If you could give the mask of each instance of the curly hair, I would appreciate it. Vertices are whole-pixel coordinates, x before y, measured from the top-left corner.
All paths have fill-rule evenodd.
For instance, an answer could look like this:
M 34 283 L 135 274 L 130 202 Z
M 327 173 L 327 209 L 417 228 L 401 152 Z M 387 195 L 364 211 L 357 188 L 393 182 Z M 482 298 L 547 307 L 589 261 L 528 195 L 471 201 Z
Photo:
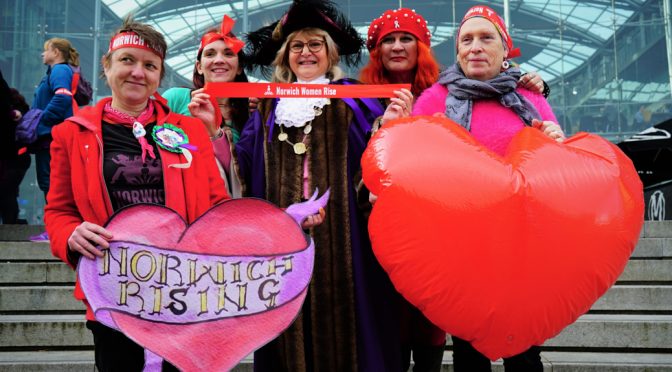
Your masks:
M 439 74 L 439 65 L 434 57 L 430 48 L 422 42 L 417 42 L 418 53 L 417 64 L 414 73 L 414 77 L 411 90 L 414 96 L 418 97 L 422 92 L 433 84 L 437 82 Z M 382 61 L 382 55 L 378 46 L 371 51 L 369 62 L 362 70 L 360 74 L 360 79 L 363 83 L 370 84 L 387 84 L 391 83 L 389 73 L 385 68 Z

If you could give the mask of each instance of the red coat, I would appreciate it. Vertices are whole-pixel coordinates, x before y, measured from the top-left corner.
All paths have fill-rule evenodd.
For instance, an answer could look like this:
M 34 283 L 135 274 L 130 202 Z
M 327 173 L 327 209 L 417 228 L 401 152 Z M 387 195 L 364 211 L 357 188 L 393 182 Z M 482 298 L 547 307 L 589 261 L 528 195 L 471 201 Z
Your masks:
M 103 106 L 112 98 L 102 99 L 95 107 L 87 107 L 79 111 L 77 115 L 54 127 L 52 131 L 50 188 L 45 209 L 45 222 L 50 241 L 52 253 L 75 269 L 78 257 L 69 252 L 67 240 L 78 225 L 85 221 L 103 226 L 113 212 L 112 205 L 103 179 L 102 166 L 103 147 L 101 127 Z M 163 107 L 157 115 L 157 125 L 169 123 L 183 129 L 188 136 L 190 142 L 199 149 L 192 152 L 194 156 L 191 166 L 187 169 L 169 168 L 169 164 L 186 163 L 183 155 L 170 152 L 159 147 L 162 163 L 165 192 L 165 205 L 179 213 L 189 224 L 212 206 L 229 198 L 215 162 L 211 142 L 202 123 L 197 119 L 173 113 L 167 107 Z M 75 288 L 75 298 L 86 301 L 78 281 Z M 94 319 L 87 303 L 87 319 Z

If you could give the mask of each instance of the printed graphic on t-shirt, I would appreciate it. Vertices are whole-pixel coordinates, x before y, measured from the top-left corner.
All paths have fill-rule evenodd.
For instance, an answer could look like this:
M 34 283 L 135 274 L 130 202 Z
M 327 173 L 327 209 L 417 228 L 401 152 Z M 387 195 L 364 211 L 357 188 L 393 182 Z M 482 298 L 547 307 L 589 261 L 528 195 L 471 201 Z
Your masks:
M 112 199 L 116 201 L 115 209 L 123 207 L 127 205 L 139 203 L 148 203 L 165 204 L 161 164 L 159 159 L 148 159 L 144 164 L 140 155 L 132 155 L 120 153 L 116 153 L 111 156 L 107 164 L 113 171 L 112 176 L 109 180 L 110 195 Z

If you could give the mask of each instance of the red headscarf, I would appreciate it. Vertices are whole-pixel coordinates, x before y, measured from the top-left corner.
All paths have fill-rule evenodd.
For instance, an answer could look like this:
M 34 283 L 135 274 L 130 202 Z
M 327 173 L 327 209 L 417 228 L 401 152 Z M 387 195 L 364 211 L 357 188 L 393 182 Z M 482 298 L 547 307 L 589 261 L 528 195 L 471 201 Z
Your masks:
M 502 18 L 490 7 L 482 5 L 477 5 L 469 9 L 466 13 L 458 29 L 457 39 L 459 43 L 459 35 L 462 25 L 469 19 L 476 17 L 481 17 L 487 19 L 494 25 L 507 47 L 508 53 L 506 57 L 508 59 L 518 57 L 521 55 L 520 48 L 513 48 L 513 42 L 509 34 Z
M 221 24 L 220 30 L 216 32 L 210 32 L 204 35 L 201 39 L 200 48 L 199 46 L 198 54 L 200 54 L 206 45 L 218 40 L 223 40 L 227 45 L 234 53 L 238 53 L 244 46 L 244 42 L 236 38 L 231 32 L 235 24 L 235 21 L 227 15 L 224 15 Z
M 414 10 L 406 8 L 399 8 L 385 11 L 381 16 L 373 20 L 370 25 L 368 30 L 367 47 L 370 50 L 374 49 L 382 38 L 388 34 L 394 32 L 406 32 L 412 34 L 420 41 L 424 43 L 429 47 L 431 46 L 431 35 L 427 27 L 427 23 L 423 17 Z

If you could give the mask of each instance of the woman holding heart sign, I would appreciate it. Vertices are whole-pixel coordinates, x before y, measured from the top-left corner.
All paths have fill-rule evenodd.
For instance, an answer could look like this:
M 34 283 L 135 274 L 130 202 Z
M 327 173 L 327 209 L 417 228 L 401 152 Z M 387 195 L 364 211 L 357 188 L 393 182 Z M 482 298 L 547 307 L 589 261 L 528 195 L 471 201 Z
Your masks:
M 519 49 L 514 49 L 512 41 L 504 23 L 497 13 L 487 6 L 475 6 L 468 10 L 462 21 L 457 34 L 457 63 L 440 74 L 438 82 L 424 92 L 418 99 L 412 115 L 434 115 L 445 116 L 467 129 L 473 137 L 494 152 L 503 155 L 507 146 L 515 134 L 526 126 L 532 126 L 538 128 L 551 138 L 559 142 L 564 142 L 565 136 L 545 98 L 540 94 L 517 86 L 521 70 L 511 66 L 509 60 L 520 55 Z M 464 340 L 453 336 L 454 365 L 455 371 L 490 371 L 490 361 Z M 506 371 L 543 371 L 538 347 L 532 347 L 528 351 L 504 360 Z
M 165 73 L 164 63 L 167 44 L 163 36 L 150 26 L 136 22 L 129 16 L 111 38 L 108 51 L 102 60 L 105 75 L 113 97 L 103 99 L 94 106 L 89 106 L 53 129 L 53 142 L 51 148 L 51 187 L 45 212 L 45 220 L 53 254 L 75 269 L 79 261 L 103 257 L 102 249 L 108 248 L 113 235 L 102 226 L 119 208 L 138 203 L 154 203 L 171 208 L 190 224 L 212 206 L 229 198 L 219 174 L 208 134 L 200 120 L 173 113 L 157 93 L 157 89 Z M 97 322 L 78 281 L 75 290 L 75 297 L 87 305 L 87 327 L 93 332 L 96 366 L 99 371 L 140 371 L 145 363 L 144 349 L 125 335 Z M 164 370 L 176 370 L 171 364 L 164 362 Z

